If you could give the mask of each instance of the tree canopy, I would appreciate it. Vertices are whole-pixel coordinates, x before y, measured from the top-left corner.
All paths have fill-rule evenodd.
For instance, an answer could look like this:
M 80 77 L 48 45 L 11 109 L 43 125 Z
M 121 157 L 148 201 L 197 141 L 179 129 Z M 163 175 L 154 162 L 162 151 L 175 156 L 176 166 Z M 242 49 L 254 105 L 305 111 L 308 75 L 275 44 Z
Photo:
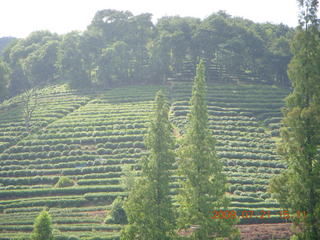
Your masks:
M 320 238 L 320 173 L 319 151 L 320 133 L 320 57 L 319 24 L 317 18 L 318 0 L 299 1 L 301 13 L 299 19 L 300 25 L 292 43 L 292 47 L 293 57 L 289 65 L 288 73 L 293 85 L 293 90 L 286 99 L 286 104 L 284 111 L 283 127 L 281 129 L 281 141 L 279 144 L 279 151 L 289 167 L 279 176 L 273 179 L 270 185 L 271 191 L 283 207 L 289 209 L 291 214 L 296 217 L 296 223 L 300 223 L 303 231 L 299 234 L 302 239 L 315 240 Z M 307 218 L 301 218 L 298 217 L 303 210 L 307 213 Z
M 222 11 L 212 14 L 203 20 L 197 18 L 173 16 L 162 17 L 155 25 L 151 20 L 151 14 L 147 13 L 135 15 L 128 11 L 121 11 L 106 9 L 97 12 L 92 21 L 84 32 L 72 32 L 62 35 L 53 34 L 47 31 L 39 31 L 31 33 L 28 37 L 12 41 L 3 52 L 3 60 L 10 70 L 9 81 L 5 86 L 9 96 L 15 95 L 29 88 L 45 84 L 51 84 L 60 81 L 69 83 L 73 87 L 79 88 L 90 87 L 110 87 L 126 84 L 160 83 L 169 78 L 173 78 L 179 81 L 191 81 L 195 71 L 195 66 L 199 58 L 205 58 L 208 67 L 207 74 L 207 81 L 223 81 L 244 80 L 252 82 L 261 82 L 282 85 L 289 85 L 286 69 L 291 57 L 289 43 L 293 36 L 294 30 L 282 24 L 278 25 L 267 23 L 260 24 L 238 17 L 233 17 Z

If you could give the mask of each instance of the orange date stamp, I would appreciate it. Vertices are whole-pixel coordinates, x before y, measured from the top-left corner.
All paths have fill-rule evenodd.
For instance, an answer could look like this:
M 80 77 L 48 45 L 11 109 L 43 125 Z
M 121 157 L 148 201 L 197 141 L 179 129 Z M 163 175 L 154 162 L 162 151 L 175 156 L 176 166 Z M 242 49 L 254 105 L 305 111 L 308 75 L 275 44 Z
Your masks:
M 213 216 L 210 217 L 213 219 L 232 219 L 239 218 L 248 219 L 253 218 L 266 219 L 271 217 L 271 212 L 269 211 L 259 210 L 261 211 L 245 210 L 241 211 L 239 215 L 238 214 L 235 210 L 217 210 L 213 211 Z M 288 210 L 281 210 L 283 211 L 278 211 L 272 214 L 275 215 L 279 214 L 280 219 L 289 219 L 294 217 L 294 216 L 290 214 Z M 306 211 L 297 211 L 296 213 L 296 217 L 299 218 L 308 216 Z

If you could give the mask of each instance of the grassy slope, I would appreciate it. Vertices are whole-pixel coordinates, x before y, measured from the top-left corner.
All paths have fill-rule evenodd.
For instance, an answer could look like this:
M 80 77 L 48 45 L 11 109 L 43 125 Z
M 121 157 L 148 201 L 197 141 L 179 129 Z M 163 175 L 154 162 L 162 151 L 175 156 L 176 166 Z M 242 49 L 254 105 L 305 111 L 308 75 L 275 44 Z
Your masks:
M 43 207 L 49 207 L 54 219 L 55 234 L 78 236 L 82 238 L 100 236 L 113 238 L 120 229 L 120 225 L 107 225 L 102 223 L 114 198 L 118 195 L 126 195 L 121 179 L 124 166 L 136 164 L 144 153 L 143 137 L 147 130 L 149 116 L 154 96 L 160 86 L 129 87 L 92 93 L 80 93 L 68 90 L 65 86 L 55 86 L 44 90 L 34 118 L 34 133 L 28 135 L 24 129 L 19 97 L 0 105 L 0 211 L 0 239 L 10 239 L 10 237 L 27 236 L 32 229 L 33 219 Z M 274 174 L 277 174 L 285 167 L 276 156 L 273 136 L 276 136 L 281 115 L 280 108 L 283 104 L 283 97 L 287 95 L 288 91 L 267 86 L 257 85 L 208 85 L 208 101 L 211 127 L 217 140 L 217 151 L 225 165 L 224 170 L 228 176 L 233 207 L 240 216 L 243 210 L 254 210 L 257 216 L 250 219 L 243 219 L 242 222 L 279 222 L 278 206 L 266 192 L 268 181 Z M 183 134 L 188 110 L 188 101 L 191 91 L 191 86 L 187 84 L 177 84 L 167 90 L 172 105 L 171 118 L 177 128 L 176 135 Z M 54 188 L 55 184 L 61 175 L 68 176 L 77 182 L 76 186 L 67 188 Z M 260 220 L 261 210 L 271 211 L 271 219 Z M 173 180 L 173 192 L 176 190 Z

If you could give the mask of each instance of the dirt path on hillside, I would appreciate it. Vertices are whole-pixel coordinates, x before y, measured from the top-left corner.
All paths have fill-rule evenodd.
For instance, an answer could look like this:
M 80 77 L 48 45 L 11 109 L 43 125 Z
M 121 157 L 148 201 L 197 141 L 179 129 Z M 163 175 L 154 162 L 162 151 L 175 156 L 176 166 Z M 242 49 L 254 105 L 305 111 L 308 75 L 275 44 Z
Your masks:
M 294 234 L 293 233 L 291 229 L 292 224 L 290 223 L 279 223 L 275 224 L 254 224 L 242 225 L 238 225 L 239 230 L 240 228 L 241 235 L 241 239 L 246 240 L 260 240 L 281 239 L 290 239 L 290 236 Z

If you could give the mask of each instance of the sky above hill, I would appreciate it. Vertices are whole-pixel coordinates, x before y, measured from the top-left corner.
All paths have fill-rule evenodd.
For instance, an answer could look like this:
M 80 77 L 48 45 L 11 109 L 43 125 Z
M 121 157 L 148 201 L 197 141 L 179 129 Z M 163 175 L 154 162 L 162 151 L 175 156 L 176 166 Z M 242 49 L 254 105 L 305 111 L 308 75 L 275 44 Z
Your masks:
M 30 33 L 37 30 L 47 30 L 61 34 L 69 32 L 73 30 L 85 30 L 90 23 L 96 11 L 104 9 L 129 10 L 134 14 L 147 13 L 152 13 L 154 23 L 159 17 L 176 15 L 197 17 L 202 19 L 219 10 L 225 10 L 229 15 L 243 17 L 258 22 L 282 23 L 294 28 L 298 23 L 297 19 L 298 9 L 296 0 L 7 0 L 1 2 L 0 13 L 0 37 L 6 36 L 25 37 Z

